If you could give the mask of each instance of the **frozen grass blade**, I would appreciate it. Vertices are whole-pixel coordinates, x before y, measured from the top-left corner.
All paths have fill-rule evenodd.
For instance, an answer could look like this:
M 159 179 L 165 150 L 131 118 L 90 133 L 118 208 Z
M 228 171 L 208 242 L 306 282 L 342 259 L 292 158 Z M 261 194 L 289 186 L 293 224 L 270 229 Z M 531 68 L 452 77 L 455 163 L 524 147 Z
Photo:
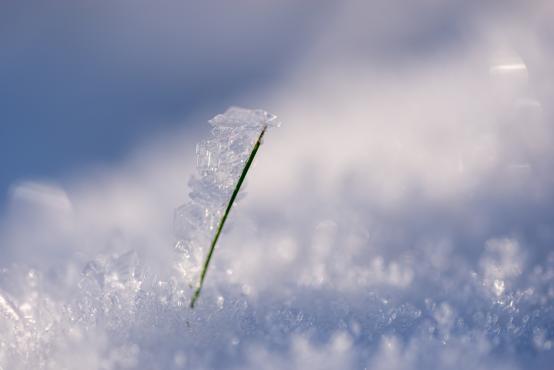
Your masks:
M 196 302 L 200 295 L 210 262 L 218 240 L 227 218 L 243 183 L 260 146 L 264 135 L 267 129 L 267 125 L 265 125 L 259 135 L 257 140 L 243 169 L 225 210 L 224 214 L 219 223 L 215 234 L 210 246 L 208 254 L 203 265 L 199 281 L 191 300 L 190 305 L 190 309 L 194 308 Z

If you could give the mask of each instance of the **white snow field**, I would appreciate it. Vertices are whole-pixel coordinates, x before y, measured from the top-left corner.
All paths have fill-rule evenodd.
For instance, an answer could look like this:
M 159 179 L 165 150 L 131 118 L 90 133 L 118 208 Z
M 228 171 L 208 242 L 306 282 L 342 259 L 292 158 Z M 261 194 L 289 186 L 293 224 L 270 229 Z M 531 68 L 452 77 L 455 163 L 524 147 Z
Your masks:
M 464 20 L 470 29 L 455 42 L 441 42 L 439 35 L 431 51 L 396 53 L 394 48 L 378 55 L 365 55 L 358 43 L 380 46 L 379 34 L 399 44 L 414 24 L 438 22 L 426 12 L 413 11 L 404 19 L 394 18 L 395 29 L 377 14 L 366 15 L 374 21 L 366 26 L 363 2 L 349 1 L 299 64 L 265 89 L 236 98 L 239 103 L 272 111 L 284 125 L 267 131 L 241 200 L 233 207 L 209 269 L 202 293 L 193 311 L 188 307 L 209 236 L 195 227 L 210 231 L 221 204 L 248 150 L 242 138 L 233 146 L 199 145 L 198 152 L 224 155 L 235 167 L 219 167 L 196 159 L 196 142 L 211 138 L 204 122 L 180 131 L 169 132 L 142 143 L 127 158 L 107 168 L 85 168 L 54 182 L 30 179 L 13 185 L 9 209 L 0 218 L 0 369 L 541 369 L 554 368 L 554 73 L 553 9 L 549 1 L 510 5 L 494 22 L 487 12 L 474 11 L 470 0 Z M 206 193 L 218 203 L 206 213 L 192 212 L 189 206 L 206 201 Z M 198 112 L 199 123 L 221 111 Z M 246 122 L 242 111 L 233 130 Z M 197 179 L 187 188 L 187 179 L 195 172 Z M 189 223 L 195 214 L 203 223 Z M 376 37 L 363 38 L 374 28 Z

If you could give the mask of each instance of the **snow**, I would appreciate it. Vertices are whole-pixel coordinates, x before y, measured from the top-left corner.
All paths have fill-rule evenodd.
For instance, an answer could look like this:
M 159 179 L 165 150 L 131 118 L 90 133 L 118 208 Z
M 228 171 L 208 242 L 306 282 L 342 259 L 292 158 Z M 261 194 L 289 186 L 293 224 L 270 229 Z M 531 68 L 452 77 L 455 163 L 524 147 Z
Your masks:
M 363 2 L 351 2 L 330 26 L 339 39 L 324 37 L 310 56 L 265 94 L 248 95 L 242 99 L 275 112 L 286 125 L 268 133 L 248 178 L 248 194 L 234 207 L 211 264 L 202 295 L 194 311 L 189 308 L 194 273 L 204 254 L 186 244 L 195 216 L 209 230 L 205 212 L 194 205 L 212 203 L 216 211 L 228 193 L 251 139 L 229 143 L 245 111 L 233 110 L 213 121 L 214 134 L 199 145 L 194 158 L 193 132 L 171 132 L 109 169 L 79 173 L 64 187 L 30 180 L 14 186 L 10 208 L 0 221 L 0 367 L 4 369 L 340 369 L 550 369 L 554 360 L 554 192 L 551 66 L 553 48 L 540 29 L 522 27 L 508 18 L 482 26 L 454 51 L 442 49 L 397 66 L 385 61 L 322 61 L 345 37 L 371 35 L 361 39 L 373 43 L 379 32 L 366 32 L 365 23 L 396 36 L 398 22 L 366 22 Z M 268 115 L 258 110 L 246 122 L 255 131 Z M 510 31 L 518 36 L 515 48 L 495 40 Z M 187 199 L 187 178 L 194 172 L 198 180 L 193 181 L 191 199 Z M 355 28 L 343 27 L 354 15 L 365 18 Z M 408 26 L 421 21 L 417 13 L 405 15 Z M 177 216 L 174 226 L 173 210 L 185 201 Z M 388 18 L 371 12 L 374 21 Z M 536 10 L 537 20 L 548 5 Z M 208 175 L 214 182 L 201 182 Z
M 2 368 L 70 368 L 91 369 L 132 369 L 226 368 L 279 369 L 283 368 L 354 369 L 401 369 L 522 368 L 533 362 L 535 368 L 549 368 L 554 334 L 554 252 L 520 235 L 490 236 L 473 246 L 488 230 L 467 235 L 468 248 L 453 238 L 459 228 L 464 233 L 472 220 L 459 220 L 460 214 L 468 214 L 480 204 L 458 205 L 454 212 L 440 199 L 427 198 L 430 206 L 446 205 L 426 216 L 401 207 L 394 216 L 378 206 L 354 208 L 338 196 L 320 204 L 321 193 L 295 194 L 303 199 L 286 202 L 290 207 L 269 207 L 252 202 L 249 207 L 233 209 L 235 223 L 216 250 L 216 256 L 197 308 L 189 309 L 192 289 L 206 249 L 179 248 L 171 254 L 173 268 L 164 274 L 154 270 L 146 259 L 132 248 L 121 253 L 112 248 L 84 264 L 80 272 L 72 262 L 58 268 L 38 270 L 18 265 L 3 269 L 0 280 L 1 347 L 0 358 Z M 182 239 L 196 230 L 180 228 L 186 222 L 198 228 L 194 242 L 208 241 L 214 227 L 208 224 L 220 209 L 243 164 L 257 132 L 236 124 L 229 130 L 198 145 L 204 149 L 209 142 L 218 142 L 214 151 L 197 150 L 197 175 L 191 183 L 191 201 L 177 209 L 177 235 Z M 42 193 L 69 202 L 64 192 L 51 186 L 25 185 L 13 194 L 35 194 L 23 200 L 37 199 L 35 207 L 50 216 L 76 218 L 69 205 L 61 214 L 56 201 L 42 202 Z M 268 165 L 259 160 L 258 168 Z

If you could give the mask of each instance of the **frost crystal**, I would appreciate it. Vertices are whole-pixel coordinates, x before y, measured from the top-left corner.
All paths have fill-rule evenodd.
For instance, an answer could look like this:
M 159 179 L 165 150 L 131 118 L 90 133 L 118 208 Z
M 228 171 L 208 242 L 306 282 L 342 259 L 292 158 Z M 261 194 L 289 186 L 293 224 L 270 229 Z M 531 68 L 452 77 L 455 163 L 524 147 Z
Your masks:
M 182 205 L 175 210 L 174 225 L 175 234 L 178 239 L 174 248 L 184 256 L 179 265 L 181 271 L 189 279 L 199 271 L 204 253 L 223 213 L 248 158 L 257 139 L 264 127 L 278 126 L 279 123 L 274 115 L 262 110 L 254 110 L 232 107 L 223 114 L 219 114 L 209 121 L 212 127 L 210 138 L 199 143 L 196 148 L 197 162 L 197 174 L 192 176 L 189 182 L 190 192 L 190 201 Z

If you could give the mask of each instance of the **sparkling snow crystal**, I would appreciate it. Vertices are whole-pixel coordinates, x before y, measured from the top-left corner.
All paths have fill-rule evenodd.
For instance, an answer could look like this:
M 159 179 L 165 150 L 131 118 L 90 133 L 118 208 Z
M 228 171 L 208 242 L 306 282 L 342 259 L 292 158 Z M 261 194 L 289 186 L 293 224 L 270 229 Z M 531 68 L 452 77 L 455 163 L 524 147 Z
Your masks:
M 255 143 L 263 128 L 269 126 L 275 126 L 279 124 L 275 116 L 262 110 L 254 110 L 232 107 L 223 114 L 219 114 L 209 121 L 212 126 L 211 137 L 199 143 L 196 148 L 197 162 L 197 176 L 193 176 L 189 182 L 191 200 L 176 209 L 174 220 L 175 233 L 178 239 L 174 248 L 184 255 L 179 266 L 183 274 L 190 280 L 198 271 L 207 248 L 236 184 Z

